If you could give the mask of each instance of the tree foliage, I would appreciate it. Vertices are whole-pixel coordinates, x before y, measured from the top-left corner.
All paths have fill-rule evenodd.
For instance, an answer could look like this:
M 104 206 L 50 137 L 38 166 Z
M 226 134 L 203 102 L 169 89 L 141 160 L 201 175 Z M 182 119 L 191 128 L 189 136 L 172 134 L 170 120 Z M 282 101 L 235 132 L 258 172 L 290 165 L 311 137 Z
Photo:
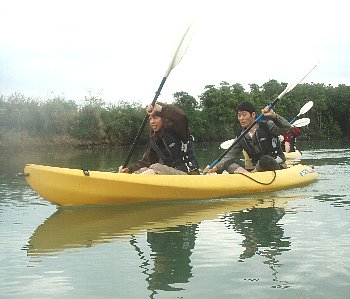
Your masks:
M 28 98 L 21 94 L 14 94 L 8 97 L 0 96 L 0 141 L 4 142 L 6 136 L 10 134 L 47 139 L 57 136 L 68 136 L 73 139 L 88 144 L 104 144 L 127 145 L 132 143 L 145 116 L 145 109 L 138 103 L 130 103 L 126 101 L 120 101 L 116 104 L 106 104 L 100 96 L 90 94 L 79 107 L 74 101 L 68 101 L 62 97 L 52 97 L 46 100 Z M 186 111 L 190 120 L 190 129 L 197 142 L 204 142 L 221 141 L 235 137 L 241 131 L 235 112 L 237 105 L 243 101 L 250 101 L 256 105 L 258 111 L 271 102 L 287 87 L 286 83 L 270 80 L 262 85 L 250 84 L 250 90 L 246 91 L 240 83 L 231 84 L 222 81 L 219 86 L 207 85 L 198 100 L 184 91 L 176 92 L 173 96 L 172 103 Z M 330 85 L 305 83 L 297 86 L 285 96 L 273 109 L 279 114 L 290 120 L 296 116 L 303 105 L 312 99 L 314 106 L 304 117 L 308 117 L 312 120 L 309 126 L 303 128 L 303 138 L 323 139 L 328 138 L 350 138 L 350 87 L 342 84 L 336 87 Z M 139 142 L 145 143 L 147 139 L 146 129 Z

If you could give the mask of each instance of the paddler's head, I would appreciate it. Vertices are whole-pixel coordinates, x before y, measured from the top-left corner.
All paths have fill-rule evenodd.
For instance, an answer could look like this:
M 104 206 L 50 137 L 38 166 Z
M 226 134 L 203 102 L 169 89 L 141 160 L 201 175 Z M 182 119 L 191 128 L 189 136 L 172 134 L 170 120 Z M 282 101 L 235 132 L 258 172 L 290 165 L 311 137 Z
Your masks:
M 165 121 L 164 120 L 162 112 L 162 106 L 157 103 L 154 106 L 150 105 L 146 108 L 148 114 L 150 126 L 151 126 L 152 131 L 157 132 L 161 131 L 163 129 Z
M 243 128 L 247 128 L 251 123 L 255 121 L 256 113 L 256 109 L 254 105 L 252 103 L 248 102 L 242 102 L 242 103 L 238 105 L 236 109 L 237 117 L 240 123 Z

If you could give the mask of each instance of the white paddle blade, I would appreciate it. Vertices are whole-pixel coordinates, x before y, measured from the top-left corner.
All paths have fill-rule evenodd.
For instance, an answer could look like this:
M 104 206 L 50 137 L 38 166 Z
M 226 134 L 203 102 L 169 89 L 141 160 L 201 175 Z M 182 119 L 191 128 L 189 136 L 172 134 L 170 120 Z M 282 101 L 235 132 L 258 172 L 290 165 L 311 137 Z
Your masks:
M 186 28 L 185 32 L 180 40 L 178 45 L 174 53 L 171 61 L 168 68 L 165 73 L 164 77 L 168 77 L 168 76 L 173 68 L 179 63 L 187 49 L 192 36 L 192 27 L 193 29 L 192 23 Z
M 308 102 L 301 108 L 299 113 L 298 116 L 304 114 L 310 110 L 313 106 L 314 102 L 313 104 L 313 101 L 310 101 Z
M 222 142 L 220 146 L 221 148 L 226 150 L 227 149 L 232 145 L 235 139 L 232 139 L 225 141 L 223 143 Z
M 296 80 L 293 82 L 288 84 L 286 88 L 278 97 L 280 99 L 287 93 L 293 89 L 294 89 L 294 87 L 300 83 L 305 77 L 309 75 L 314 68 L 319 64 L 319 61 L 317 61 L 317 63 L 312 65 L 312 68 L 308 68 L 307 72 L 305 73 Z
M 310 118 L 303 118 L 296 120 L 293 124 L 293 126 L 297 127 L 301 127 L 306 126 L 309 124 L 310 124 Z

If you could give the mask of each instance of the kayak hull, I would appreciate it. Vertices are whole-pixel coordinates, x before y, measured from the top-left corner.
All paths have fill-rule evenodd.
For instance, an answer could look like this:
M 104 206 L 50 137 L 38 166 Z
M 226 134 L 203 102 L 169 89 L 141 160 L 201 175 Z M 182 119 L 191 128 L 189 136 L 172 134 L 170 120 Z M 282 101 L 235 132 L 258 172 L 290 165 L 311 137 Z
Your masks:
M 90 205 L 119 204 L 170 200 L 187 200 L 221 198 L 242 194 L 266 192 L 301 186 L 317 180 L 318 174 L 311 167 L 299 164 L 283 170 L 252 173 L 246 175 L 238 174 L 204 175 L 143 175 L 93 171 L 87 173 L 77 169 L 63 168 L 31 164 L 27 164 L 24 170 L 27 182 L 31 187 L 35 191 L 45 199 L 60 206 L 73 205 Z

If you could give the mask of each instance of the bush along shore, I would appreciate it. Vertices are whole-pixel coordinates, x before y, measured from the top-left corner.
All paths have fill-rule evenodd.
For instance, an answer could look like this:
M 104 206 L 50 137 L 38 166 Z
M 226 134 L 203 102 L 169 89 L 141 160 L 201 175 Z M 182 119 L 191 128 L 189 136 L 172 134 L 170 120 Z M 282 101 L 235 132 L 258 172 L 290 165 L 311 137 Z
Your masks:
M 58 96 L 53 96 L 47 99 L 30 98 L 17 93 L 10 96 L 0 96 L 0 150 L 5 151 L 58 147 L 81 148 L 108 147 L 122 145 L 130 145 L 136 135 L 145 115 L 145 107 L 139 103 L 122 101 L 106 104 L 100 96 L 88 95 L 79 106 L 77 102 Z M 189 117 L 191 132 L 195 138 L 196 142 L 216 142 L 232 138 L 240 133 L 240 127 L 235 114 L 235 108 L 241 101 L 252 101 L 259 110 L 264 107 L 277 97 L 286 87 L 288 83 L 281 83 L 275 80 L 271 80 L 261 86 L 250 84 L 250 92 L 246 91 L 241 84 L 237 83 L 232 85 L 223 81 L 219 86 L 207 85 L 197 101 L 195 97 L 183 91 L 174 93 L 173 98 L 165 101 L 177 105 L 186 111 Z M 300 108 L 308 101 L 314 101 L 314 107 L 304 116 L 310 118 L 311 122 L 307 127 L 303 127 L 301 139 L 341 139 L 350 137 L 350 87 L 345 85 L 334 86 L 313 83 L 299 85 L 282 99 L 274 109 L 277 113 L 290 120 L 298 114 Z M 140 144 L 144 144 L 147 139 L 147 129 L 140 138 Z

